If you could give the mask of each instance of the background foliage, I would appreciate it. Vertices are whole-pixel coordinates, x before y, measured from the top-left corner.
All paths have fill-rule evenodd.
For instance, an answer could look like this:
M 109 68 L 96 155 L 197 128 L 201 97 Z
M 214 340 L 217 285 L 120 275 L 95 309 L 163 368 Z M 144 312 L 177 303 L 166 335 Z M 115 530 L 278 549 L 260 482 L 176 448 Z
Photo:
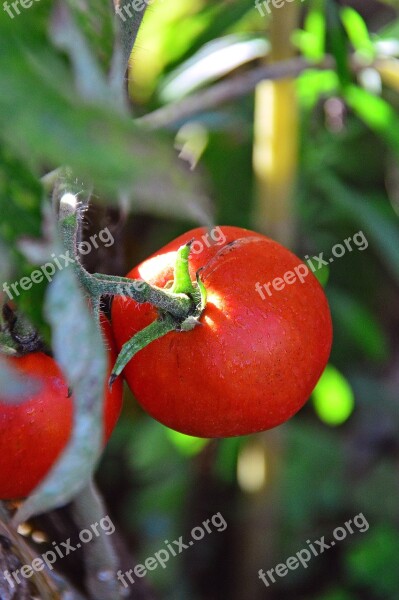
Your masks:
M 98 482 L 126 544 L 140 562 L 160 548 L 165 539 L 176 539 L 219 510 L 229 524 L 225 534 L 214 534 L 148 577 L 159 598 L 207 600 L 227 598 L 322 600 L 396 600 L 399 592 L 398 500 L 399 268 L 399 19 L 397 2 L 312 0 L 287 4 L 274 12 L 274 20 L 260 15 L 252 1 L 156 0 L 147 11 L 131 60 L 127 86 L 136 122 L 124 107 L 122 91 L 111 76 L 116 27 L 107 1 L 59 4 L 42 0 L 12 19 L 3 10 L 0 19 L 0 274 L 3 281 L 15 281 L 35 269 L 38 246 L 41 258 L 53 252 L 57 232 L 43 217 L 48 200 L 43 174 L 66 164 L 73 169 L 78 194 L 94 181 L 95 201 L 85 214 L 84 237 L 108 224 L 118 244 L 87 256 L 88 269 L 122 275 L 141 259 L 189 227 L 215 222 L 275 233 L 265 215 L 279 196 L 286 207 L 280 219 L 293 225 L 285 240 L 299 256 L 329 254 L 333 246 L 362 229 L 370 244 L 366 251 L 348 253 L 318 275 L 326 286 L 336 335 L 330 364 L 310 403 L 291 421 L 275 431 L 240 439 L 201 441 L 174 433 L 143 414 L 127 390 L 124 413 L 98 470 Z M 199 111 L 192 99 L 222 81 L 228 82 L 281 57 L 290 46 L 288 37 L 280 36 L 282 49 L 276 49 L 276 28 L 293 20 L 291 53 L 311 61 L 292 81 L 288 91 L 275 83 L 274 92 L 286 100 L 264 118 L 255 109 L 254 92 L 240 93 L 231 85 L 229 100 Z M 306 540 L 331 535 L 333 529 L 362 511 L 370 524 L 368 533 L 354 535 L 267 590 L 257 577 L 258 568 L 269 569 L 305 546 Z M 49 293 L 44 283 L 17 297 L 17 303 L 48 341 L 62 334 L 62 320 L 48 304 Z M 264 124 L 263 118 L 279 142 L 274 149 L 274 171 L 269 172 L 277 195 L 263 188 L 252 158 Z M 86 331 L 83 320 L 73 328 L 70 353 L 78 352 Z M 82 299 L 71 283 L 58 281 L 61 296 L 68 292 L 72 308 Z M 161 128 L 157 123 L 160 113 L 147 114 L 170 105 L 176 107 Z M 192 114 L 181 119 L 182 106 L 192 107 Z M 76 578 L 78 566 L 71 564 L 69 575 Z M 294 190 L 282 185 L 295 178 Z M 49 523 L 38 521 L 35 527 L 46 528 Z M 276 172 L 284 172 L 284 182 L 279 181 Z

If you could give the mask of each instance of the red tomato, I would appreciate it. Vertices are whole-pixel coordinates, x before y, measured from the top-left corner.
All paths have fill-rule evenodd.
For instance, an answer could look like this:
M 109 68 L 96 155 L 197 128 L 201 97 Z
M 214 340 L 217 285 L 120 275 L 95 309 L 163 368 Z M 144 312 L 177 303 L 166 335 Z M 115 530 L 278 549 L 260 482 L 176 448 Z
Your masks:
M 297 267 L 303 272 L 304 266 L 301 260 L 276 242 L 262 235 L 239 228 L 226 226 L 218 229 L 225 235 L 225 244 L 242 239 L 222 250 L 209 236 L 204 228 L 189 231 L 160 250 L 129 273 L 128 278 L 141 278 L 162 288 L 173 278 L 173 267 L 177 249 L 191 239 L 195 239 L 189 261 L 193 281 L 197 270 L 211 261 L 201 275 L 208 294 L 207 305 L 200 319 L 200 325 L 188 332 L 171 332 L 142 349 L 125 367 L 124 376 L 141 406 L 157 420 L 175 430 L 198 437 L 227 437 L 247 434 L 275 427 L 293 416 L 305 403 L 323 372 L 329 356 L 332 340 L 332 324 L 327 300 L 319 283 L 311 272 L 301 280 L 292 281 Z M 112 324 L 116 341 L 119 348 L 134 334 L 148 325 L 156 318 L 156 311 L 149 303 L 140 305 L 130 299 L 115 296 L 112 309 Z M 262 287 L 262 296 L 255 286 L 273 281 L 281 277 L 277 284 L 278 291 L 270 285 L 270 294 Z M 284 283 L 284 275 L 290 283 Z
M 40 483 L 54 463 L 69 440 L 72 428 L 73 408 L 73 399 L 68 396 L 68 387 L 56 362 L 50 357 L 39 351 L 19 358 L 7 359 L 13 367 L 23 375 L 34 376 L 40 380 L 41 386 L 40 392 L 21 404 L 17 405 L 4 404 L 0 401 L 0 499 L 9 499 L 25 497 Z M 108 440 L 119 417 L 122 401 L 122 382 L 118 381 L 111 391 L 106 383 L 106 399 L 104 411 L 104 443 Z M 109 350 L 108 355 L 108 378 L 116 358 L 115 347 L 109 322 L 104 318 L 101 323 Z

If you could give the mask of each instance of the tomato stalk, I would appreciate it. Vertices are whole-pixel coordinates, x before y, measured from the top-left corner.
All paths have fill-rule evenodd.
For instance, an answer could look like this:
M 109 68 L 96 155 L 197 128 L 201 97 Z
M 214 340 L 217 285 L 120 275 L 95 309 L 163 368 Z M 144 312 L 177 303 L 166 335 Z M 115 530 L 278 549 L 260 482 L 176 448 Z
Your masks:
M 76 197 L 70 193 L 64 193 L 60 201 L 59 224 L 65 247 L 74 260 L 74 266 L 78 279 L 90 298 L 94 314 L 99 322 L 101 296 L 106 295 L 119 296 L 127 296 L 139 303 L 150 303 L 158 309 L 159 317 L 145 329 L 139 332 L 124 345 L 118 357 L 109 381 L 110 386 L 134 355 L 150 343 L 172 331 L 189 331 L 199 324 L 199 319 L 206 305 L 206 290 L 197 272 L 196 282 L 192 282 L 189 270 L 189 258 L 191 242 L 183 245 L 177 252 L 174 273 L 174 280 L 170 287 L 162 288 L 152 285 L 140 279 L 133 279 L 96 273 L 91 275 L 81 264 L 76 250 L 79 225 L 79 220 Z
M 44 350 L 44 345 L 37 332 L 25 318 L 20 315 L 16 315 L 12 308 L 6 302 L 0 311 L 0 348 L 2 353 L 11 356 L 20 356 L 32 352 Z
M 179 248 L 177 252 L 174 270 L 174 280 L 170 289 L 174 293 L 182 293 L 191 298 L 191 311 L 183 321 L 178 320 L 169 313 L 160 310 L 159 318 L 136 334 L 124 344 L 119 354 L 109 381 L 110 387 L 115 380 L 135 354 L 155 340 L 160 338 L 172 331 L 189 331 L 199 324 L 199 319 L 206 305 L 206 290 L 197 273 L 196 277 L 197 281 L 193 283 L 190 276 L 189 269 L 189 255 L 192 241 Z
M 177 293 L 151 285 L 143 280 L 134 280 L 122 277 L 96 273 L 91 275 L 80 262 L 76 249 L 78 218 L 76 200 L 74 206 L 72 194 L 64 194 L 60 202 L 60 227 L 65 247 L 74 259 L 74 265 L 79 281 L 90 297 L 95 315 L 99 318 L 100 308 L 100 300 L 102 295 L 116 295 L 127 296 L 139 303 L 147 302 L 183 321 L 190 313 L 193 301 L 184 293 Z

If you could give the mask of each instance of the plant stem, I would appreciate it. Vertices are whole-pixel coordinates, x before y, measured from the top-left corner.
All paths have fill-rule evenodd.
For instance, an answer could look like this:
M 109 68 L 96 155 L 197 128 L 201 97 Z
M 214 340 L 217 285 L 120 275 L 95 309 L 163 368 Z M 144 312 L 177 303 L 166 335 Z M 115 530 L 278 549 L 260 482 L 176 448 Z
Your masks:
M 74 205 L 73 194 L 64 194 L 60 202 L 60 226 L 65 248 L 74 260 L 74 268 L 81 284 L 87 291 L 93 302 L 93 309 L 98 317 L 99 307 L 99 300 L 102 295 L 118 295 L 127 296 L 139 303 L 149 302 L 161 310 L 166 312 L 181 320 L 185 319 L 189 314 L 192 307 L 192 301 L 185 293 L 176 293 L 153 286 L 144 281 L 103 274 L 90 274 L 81 264 L 76 250 L 77 242 L 78 217 L 76 203 Z
M 164 128 L 193 117 L 198 113 L 208 110 L 213 110 L 225 104 L 252 92 L 261 81 L 268 80 L 272 81 L 295 77 L 307 69 L 327 69 L 334 67 L 334 59 L 328 56 L 321 64 L 313 63 L 301 57 L 297 57 L 292 59 L 279 61 L 274 64 L 257 67 L 243 74 L 234 76 L 227 80 L 212 86 L 203 91 L 199 92 L 180 101 L 167 105 L 148 114 L 135 121 L 153 129 Z
M 118 559 L 109 536 L 105 534 L 105 530 L 99 530 L 99 536 L 93 535 L 92 540 L 84 545 L 86 576 L 86 587 L 94 600 L 118 600 L 122 597 L 120 593 L 120 585 L 117 580 L 116 574 L 118 567 Z M 89 526 L 95 524 L 99 526 L 104 518 L 109 518 L 105 507 L 93 481 L 90 482 L 75 499 L 72 506 L 74 520 L 79 529 L 91 531 Z

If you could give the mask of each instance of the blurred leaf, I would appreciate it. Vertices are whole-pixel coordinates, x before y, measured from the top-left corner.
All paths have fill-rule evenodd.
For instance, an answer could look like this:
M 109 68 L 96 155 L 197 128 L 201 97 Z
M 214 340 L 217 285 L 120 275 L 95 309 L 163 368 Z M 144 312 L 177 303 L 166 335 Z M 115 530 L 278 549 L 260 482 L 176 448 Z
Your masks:
M 255 15 L 253 0 L 226 0 L 216 3 L 208 3 L 201 0 L 179 0 L 173 4 L 158 2 L 155 11 L 148 10 L 140 34 L 140 43 L 135 47 L 134 81 L 130 82 L 129 90 L 130 96 L 142 103 L 153 95 L 162 82 L 162 76 L 179 67 L 183 62 L 188 60 L 203 48 L 207 43 L 215 40 L 232 31 L 245 15 Z M 248 31 L 252 32 L 254 28 L 250 27 Z M 150 45 L 145 42 L 151 40 Z M 180 26 L 184 21 L 184 27 Z
M 169 464 L 175 454 L 172 447 L 166 438 L 161 424 L 152 419 L 141 419 L 140 426 L 132 437 L 128 447 L 128 461 L 132 468 L 145 478 L 152 472 L 152 477 L 156 471 L 164 474 L 168 469 Z
M 369 588 L 372 593 L 385 600 L 396 599 L 399 586 L 399 571 L 396 567 L 399 563 L 399 538 L 398 533 L 389 523 L 372 526 L 365 536 L 346 553 L 346 569 L 351 582 L 361 586 Z
M 40 183 L 22 161 L 18 159 L 0 143 L 0 238 L 8 247 L 8 256 L 4 274 L 1 278 L 1 283 L 18 284 L 22 277 L 29 277 L 35 268 L 22 252 L 19 244 L 23 239 L 40 240 L 42 233 L 42 207 L 43 191 Z M 10 290 L 13 299 L 24 313 L 40 331 L 45 338 L 49 338 L 49 332 L 42 313 L 43 300 L 47 281 L 35 285 L 28 291 L 21 292 L 21 288 L 17 286 L 17 292 Z M 4 261 L 5 255 L 2 251 L 2 257 Z M 7 294 L 6 298 L 10 299 Z
M 327 284 L 329 279 L 330 273 L 330 267 L 327 265 L 323 265 L 322 267 L 318 269 L 313 273 L 314 275 L 322 286 L 322 287 L 326 287 Z
M 384 519 L 388 519 L 395 523 L 397 514 L 397 499 L 399 495 L 399 483 L 396 473 L 397 466 L 394 459 L 388 458 L 375 463 L 357 483 L 356 487 L 353 491 L 353 500 L 355 505 L 360 506 L 370 520 L 378 520 L 382 514 Z M 368 390 L 375 388 L 372 399 L 367 399 L 363 393 L 361 401 L 365 404 L 364 417 L 378 424 L 386 430 L 391 426 L 393 437 L 397 437 L 398 427 L 394 425 L 397 420 L 397 407 L 396 398 L 392 405 L 392 415 L 387 410 L 388 403 L 384 397 L 384 392 L 381 393 L 381 382 L 374 380 L 371 385 L 369 380 Z M 375 452 L 375 448 L 369 446 L 366 451 L 370 456 Z M 365 446 L 358 448 L 358 453 L 364 456 Z
M 311 424 L 303 424 L 296 418 L 285 427 L 287 434 L 285 456 L 285 467 L 281 475 L 281 490 L 280 495 L 284 517 L 284 526 L 291 532 L 292 528 L 299 529 L 302 533 L 312 526 L 316 514 L 319 520 L 325 518 L 334 519 L 340 512 L 347 496 L 347 487 L 344 474 L 345 452 L 342 444 L 337 443 L 336 433 L 327 428 L 318 428 Z M 295 540 L 290 536 L 287 542 L 286 552 L 292 551 L 295 546 Z M 317 480 L 317 492 L 313 487 Z
M 386 24 L 378 30 L 378 38 L 386 39 L 390 40 L 391 39 L 397 41 L 399 38 L 399 19 L 395 17 L 395 19 Z M 397 3 L 397 0 L 393 0 L 393 2 Z
M 247 437 L 237 437 L 235 438 L 230 438 L 218 440 L 218 452 L 216 461 L 214 467 L 215 472 L 220 479 L 228 483 L 232 483 L 236 481 L 238 455 L 240 450 L 247 440 Z
M 354 9 L 350 7 L 345 7 L 340 10 L 341 18 L 349 38 L 354 48 L 361 56 L 370 61 L 374 58 L 375 52 L 374 47 L 369 34 L 367 24 L 359 13 Z
M 82 33 L 86 42 L 90 44 L 91 52 L 102 66 L 104 73 L 107 73 L 110 67 L 113 53 L 115 28 L 115 19 L 113 7 L 113 3 L 108 0 L 67 0 L 67 3 Z
M 60 506 L 71 500 L 87 483 L 94 469 L 102 448 L 103 427 L 102 422 L 106 366 L 106 354 L 101 334 L 90 313 L 85 299 L 72 269 L 66 269 L 58 272 L 48 289 L 46 304 L 46 313 L 53 330 L 53 346 L 55 359 L 60 366 L 74 395 L 74 421 L 72 434 L 68 445 L 45 479 L 19 509 L 15 518 L 19 523 L 33 515 L 42 513 Z
M 336 62 L 337 73 L 343 90 L 352 81 L 352 77 L 348 61 L 349 54 L 348 39 L 341 20 L 338 6 L 334 0 L 326 0 L 327 4 L 326 7 L 328 42 Z
M 218 38 L 230 28 L 234 26 L 245 14 L 254 9 L 253 0 L 241 0 L 235 1 L 223 0 L 215 5 L 205 5 L 204 9 L 195 15 L 195 19 L 200 19 L 202 14 L 207 17 L 207 24 L 191 43 L 190 47 L 184 54 L 179 57 L 179 62 L 186 60 L 201 49 L 206 44 L 210 41 Z
M 10 363 L 0 358 L 0 377 L 1 403 L 10 404 L 19 404 L 29 399 L 33 394 L 37 394 L 40 390 L 40 383 L 33 377 L 26 381 L 26 375 L 19 374 L 17 369 L 13 368 Z
M 326 96 L 330 96 L 337 92 L 339 85 L 339 80 L 335 71 L 331 70 L 320 71 L 318 70 L 308 69 L 301 74 L 297 79 L 297 85 L 298 97 L 302 105 L 309 109 L 314 107 L 321 97 Z
M 391 105 L 382 98 L 375 96 L 363 89 L 354 85 L 350 85 L 345 92 L 345 99 L 348 104 L 355 112 L 377 135 L 381 136 L 388 145 L 399 155 L 399 115 Z
M 376 361 L 387 361 L 389 354 L 389 349 L 387 337 L 380 324 L 370 311 L 357 299 L 350 294 L 336 289 L 330 289 L 328 295 L 331 305 L 334 317 L 334 322 L 339 323 L 340 327 L 344 329 L 356 343 L 359 349 L 369 358 Z
M 21 236 L 39 237 L 41 233 L 41 204 L 43 192 L 40 183 L 21 161 L 14 156 L 0 144 L 0 210 L 1 214 L 0 227 L 0 235 L 3 240 L 12 246 L 15 241 Z
M 335 426 L 340 425 L 347 421 L 353 411 L 355 406 L 354 395 L 350 384 L 342 374 L 329 363 L 325 370 L 312 394 L 315 411 L 323 422 L 331 426 Z
M 165 432 L 166 436 L 179 453 L 185 456 L 193 456 L 201 452 L 205 446 L 209 443 L 209 440 L 195 437 L 183 434 L 169 428 L 165 428 Z
M 99 65 L 94 54 L 91 51 L 88 41 L 89 35 L 93 31 L 90 27 L 88 32 L 84 26 L 88 25 L 87 20 L 88 15 L 93 13 L 93 7 L 83 13 L 84 17 L 83 25 L 86 35 L 79 29 L 74 20 L 73 15 L 66 4 L 58 3 L 52 19 L 51 34 L 56 46 L 65 51 L 68 55 L 73 66 L 76 86 L 82 98 L 97 100 L 101 102 L 111 101 L 112 97 L 112 92 L 106 78 Z M 109 15 L 111 15 L 111 4 L 107 2 Z M 112 35 L 108 39 L 108 44 L 112 39 Z M 75 5 L 75 2 L 68 3 Z M 100 4 L 104 3 L 100 0 Z
M 24 36 L 16 40 L 10 27 L 3 27 L 0 19 L 0 68 L 2 75 L 0 82 L 0 137 L 10 145 L 16 155 L 25 159 L 32 169 L 37 171 L 45 165 L 50 168 L 67 165 L 74 169 L 78 178 L 93 180 L 97 187 L 111 194 L 110 200 L 115 195 L 123 194 L 126 199 L 132 197 L 141 210 L 160 212 L 164 215 L 173 213 L 205 223 L 211 221 L 209 206 L 197 175 L 188 173 L 178 160 L 175 152 L 168 143 L 163 143 L 146 130 L 135 125 L 130 118 L 105 107 L 88 103 L 80 97 L 75 87 L 72 74 L 67 71 L 58 54 L 40 40 L 35 40 L 27 47 Z M 31 16 L 31 27 L 42 26 Z M 25 104 L 29 97 L 29 111 Z
M 387 204 L 369 197 L 362 197 L 355 188 L 346 186 L 335 177 L 325 172 L 322 179 L 317 182 L 317 187 L 336 205 L 344 209 L 346 213 L 350 215 L 354 222 L 364 228 L 366 238 L 374 243 L 374 248 L 397 281 L 399 281 L 399 228 L 396 223 L 397 218 L 391 207 Z
M 300 50 L 304 57 L 311 61 L 321 61 L 325 54 L 326 30 L 326 25 L 325 8 L 326 0 L 314 0 L 310 3 L 310 7 L 306 15 L 304 25 L 304 29 L 296 31 L 293 37 L 293 41 Z
M 212 82 L 226 75 L 246 63 L 265 56 L 269 49 L 269 43 L 263 38 L 236 34 L 227 36 L 208 43 L 189 59 L 182 64 L 164 79 L 159 90 L 160 99 L 164 102 L 170 102 L 175 101 Z
M 355 596 L 348 592 L 343 589 L 335 589 L 316 597 L 315 600 L 356 600 Z

